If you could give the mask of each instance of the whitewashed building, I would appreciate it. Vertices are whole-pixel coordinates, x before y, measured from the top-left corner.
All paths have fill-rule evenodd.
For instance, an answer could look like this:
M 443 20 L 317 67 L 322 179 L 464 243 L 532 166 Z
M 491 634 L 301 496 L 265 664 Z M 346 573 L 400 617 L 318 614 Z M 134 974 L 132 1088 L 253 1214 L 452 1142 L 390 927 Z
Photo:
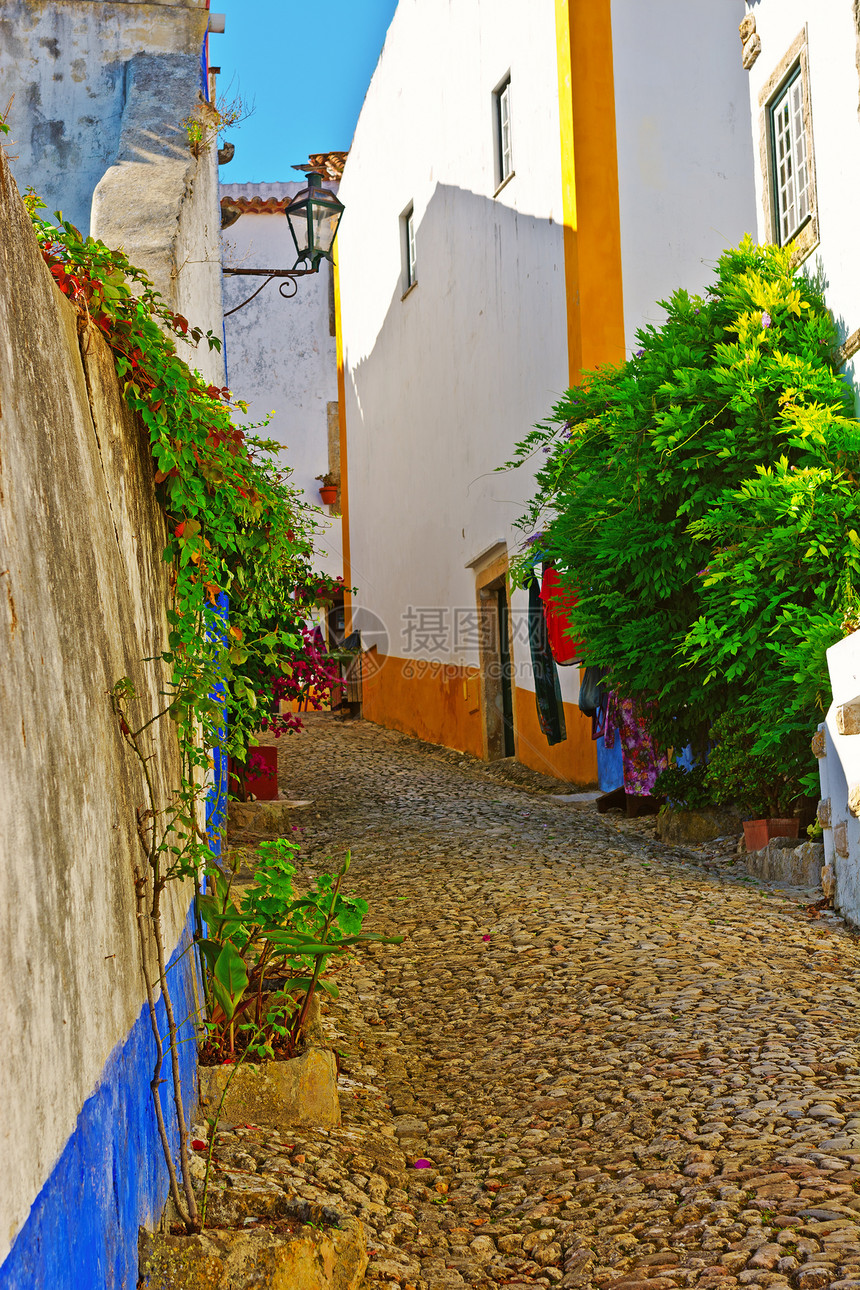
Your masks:
M 346 454 L 342 457 L 347 581 L 359 589 L 352 610 L 367 650 L 363 715 L 384 725 L 488 758 L 510 755 L 537 769 L 583 785 L 597 778 L 590 726 L 577 712 L 578 669 L 561 669 L 567 739 L 550 748 L 538 725 L 522 594 L 508 604 L 504 574 L 523 537 L 512 526 L 532 488 L 527 472 L 493 473 L 584 368 L 621 360 L 634 346 L 636 328 L 661 314 L 655 303 L 677 286 L 702 290 L 722 249 L 756 227 L 747 78 L 737 34 L 745 5 L 704 0 L 531 0 L 527 17 L 516 0 L 453 0 L 444 6 L 400 0 L 360 116 L 339 193 L 345 206 L 338 251 Z M 497 627 L 506 630 L 514 675 L 510 688 L 500 679 L 507 645 Z
M 284 210 L 306 184 L 304 178 L 293 182 L 221 184 L 223 267 L 239 271 L 224 278 L 225 344 L 228 383 L 248 405 L 248 421 L 253 424 L 274 413 L 266 433 L 286 449 L 284 462 L 309 503 L 321 508 L 320 522 L 323 528 L 317 539 L 318 567 L 335 578 L 343 573 L 342 534 L 339 498 L 331 505 L 321 504 L 319 475 L 340 479 L 340 436 L 333 272 L 328 261 L 322 259 L 318 272 L 295 280 L 275 279 L 263 287 L 264 278 L 241 276 L 241 269 L 291 269 L 297 256 Z M 344 154 L 317 159 L 325 187 L 336 194 Z
M 860 199 L 860 141 L 858 51 L 860 44 L 860 9 L 849 0 L 760 0 L 749 4 L 742 24 L 743 62 L 748 72 L 754 149 L 759 240 L 794 245 L 798 262 L 824 282 L 826 298 L 840 329 L 845 376 L 858 394 L 857 352 L 860 347 L 860 266 L 856 251 L 856 213 Z M 860 639 L 856 633 L 835 644 L 827 653 L 833 700 L 813 746 L 820 759 L 821 796 L 819 819 L 824 828 L 825 890 L 839 911 L 857 925 L 860 921 Z
M 755 169 L 758 241 L 794 244 L 808 272 L 823 275 L 827 300 L 842 333 L 846 378 L 856 385 L 855 355 L 860 346 L 860 265 L 856 252 L 856 212 L 860 198 L 860 172 L 855 161 L 860 153 L 858 46 L 860 42 L 860 9 L 850 0 L 750 0 L 741 27 L 743 63 L 748 73 Z

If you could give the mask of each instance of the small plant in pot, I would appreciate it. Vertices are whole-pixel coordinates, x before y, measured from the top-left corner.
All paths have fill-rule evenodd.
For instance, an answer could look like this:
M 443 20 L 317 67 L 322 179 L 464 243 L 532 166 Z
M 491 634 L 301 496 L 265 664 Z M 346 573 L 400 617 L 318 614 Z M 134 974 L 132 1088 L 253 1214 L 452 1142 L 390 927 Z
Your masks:
M 324 475 L 316 477 L 320 484 L 319 492 L 323 504 L 328 505 L 332 505 L 336 503 L 339 484 L 339 479 L 333 472 L 328 472 Z
M 317 988 L 337 998 L 337 987 L 324 976 L 329 960 L 341 958 L 359 943 L 401 943 L 402 938 L 361 931 L 368 902 L 342 893 L 342 883 L 349 867 L 349 853 L 336 873 L 320 873 L 303 896 L 294 890 L 296 845 L 284 839 L 259 844 L 259 861 L 252 886 L 234 887 L 236 875 L 245 857 L 241 852 L 231 853 L 227 873 L 215 866 L 207 872 L 208 893 L 198 896 L 198 911 L 207 924 L 208 936 L 197 941 L 207 970 L 207 1034 L 201 1053 L 202 1064 L 232 1062 L 252 1052 L 257 1058 L 289 1058 L 297 1054 Z
M 761 850 L 772 837 L 798 837 L 799 821 L 795 812 L 803 794 L 791 753 L 755 752 L 756 736 L 742 715 L 733 712 L 724 714 L 714 725 L 712 735 L 714 743 L 707 768 L 706 783 L 714 801 L 720 805 L 734 804 L 744 817 L 744 833 L 748 851 Z

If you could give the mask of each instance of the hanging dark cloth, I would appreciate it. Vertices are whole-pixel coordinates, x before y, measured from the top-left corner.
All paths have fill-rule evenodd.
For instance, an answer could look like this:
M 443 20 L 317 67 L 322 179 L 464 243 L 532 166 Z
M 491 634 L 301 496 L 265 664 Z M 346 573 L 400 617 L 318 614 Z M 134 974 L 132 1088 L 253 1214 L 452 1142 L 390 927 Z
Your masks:
M 565 722 L 557 669 L 550 647 L 544 610 L 538 577 L 534 569 L 528 581 L 529 605 L 529 639 L 535 687 L 536 708 L 540 727 L 551 746 L 566 739 Z

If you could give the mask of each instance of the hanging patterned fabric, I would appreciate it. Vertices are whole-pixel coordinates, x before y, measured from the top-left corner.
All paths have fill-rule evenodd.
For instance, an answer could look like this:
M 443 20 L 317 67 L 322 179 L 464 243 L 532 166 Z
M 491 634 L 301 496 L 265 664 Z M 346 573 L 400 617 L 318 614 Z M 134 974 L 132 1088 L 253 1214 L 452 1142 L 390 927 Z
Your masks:
M 635 704 L 632 699 L 620 697 L 616 691 L 612 691 L 609 696 L 603 733 L 605 746 L 610 749 L 614 746 L 616 734 L 619 738 L 623 756 L 623 782 L 625 793 L 631 796 L 648 797 L 653 796 L 656 779 L 668 766 L 666 754 L 659 752 L 648 730 L 647 715 L 647 706 Z
M 556 666 L 549 644 L 547 626 L 538 578 L 534 568 L 527 584 L 529 597 L 529 637 L 537 713 L 540 727 L 551 746 L 566 739 L 563 705 Z

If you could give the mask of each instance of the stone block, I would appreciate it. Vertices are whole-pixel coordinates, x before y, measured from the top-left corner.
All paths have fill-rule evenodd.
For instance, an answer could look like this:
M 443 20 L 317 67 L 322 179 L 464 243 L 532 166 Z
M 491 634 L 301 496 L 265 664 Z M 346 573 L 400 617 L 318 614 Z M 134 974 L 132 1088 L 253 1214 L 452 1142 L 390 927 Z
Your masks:
M 848 798 L 848 809 L 850 814 L 856 818 L 860 818 L 860 784 L 855 783 L 849 787 Z
M 753 34 L 748 41 L 744 44 L 742 52 L 742 64 L 745 70 L 750 70 L 757 59 L 761 51 L 761 41 L 758 34 Z
M 235 1172 L 231 1174 L 218 1173 L 212 1175 L 207 1201 L 207 1223 L 213 1227 L 240 1227 L 246 1219 L 280 1217 L 287 1198 L 283 1188 L 253 1173 L 239 1179 Z
M 246 802 L 232 801 L 228 803 L 228 827 L 232 829 L 280 835 L 290 831 L 292 822 L 292 814 L 295 810 L 313 805 L 310 800 L 304 800 L 274 799 L 275 800 Z
M 836 723 L 838 734 L 845 736 L 850 736 L 860 734 L 860 700 L 855 699 L 851 702 L 839 705 L 836 710 Z
M 230 1123 L 247 1123 L 270 1127 L 337 1127 L 341 1122 L 335 1058 L 333 1052 L 311 1047 L 302 1055 L 286 1062 L 245 1063 L 236 1070 L 226 1095 L 220 1115 Z M 232 1070 L 230 1066 L 200 1067 L 200 1087 L 201 1105 L 207 1115 L 213 1115 Z
M 790 886 L 820 887 L 822 869 L 824 862 L 824 848 L 822 843 L 807 842 L 797 845 L 797 839 L 775 838 L 770 841 L 767 847 L 759 851 L 748 853 L 745 863 L 749 872 L 766 881 L 780 882 Z
M 666 843 L 701 843 L 712 839 L 742 832 L 742 820 L 733 812 L 713 807 L 708 807 L 697 810 L 670 807 L 662 809 L 657 818 L 656 836 Z
M 255 1290 L 264 1285 L 271 1290 L 359 1290 L 368 1261 L 366 1238 L 362 1225 L 355 1219 L 342 1217 L 339 1227 L 320 1230 L 296 1223 L 296 1231 L 284 1234 L 264 1229 L 232 1231 L 209 1229 L 196 1236 L 175 1236 L 141 1231 L 139 1245 L 140 1290 Z
M 744 17 L 739 25 L 739 32 L 741 43 L 745 44 L 756 31 L 756 19 L 754 15 L 750 14 Z

